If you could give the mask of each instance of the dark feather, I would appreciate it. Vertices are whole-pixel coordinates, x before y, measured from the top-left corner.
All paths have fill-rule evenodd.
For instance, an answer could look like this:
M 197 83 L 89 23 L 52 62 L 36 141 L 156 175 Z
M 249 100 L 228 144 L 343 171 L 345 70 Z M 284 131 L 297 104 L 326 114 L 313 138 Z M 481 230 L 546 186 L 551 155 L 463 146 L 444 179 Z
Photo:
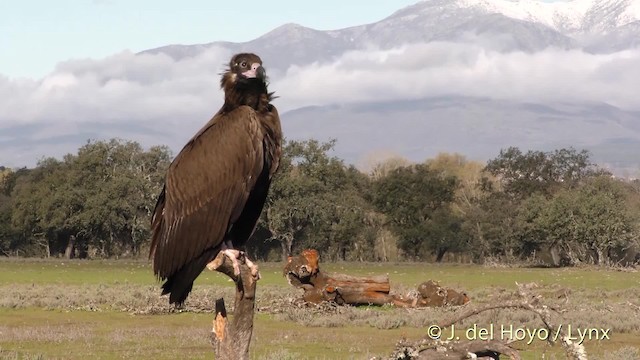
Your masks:
M 247 79 L 228 72 L 223 76 L 222 85 L 225 91 L 225 105 L 185 146 L 170 165 L 152 217 L 152 235 L 150 256 L 153 260 L 154 273 L 161 279 L 167 281 L 163 285 L 163 294 L 170 294 L 170 303 L 183 303 L 191 290 L 194 281 L 210 261 L 214 259 L 223 246 L 230 243 L 235 248 L 242 248 L 247 240 L 252 235 L 265 202 L 271 179 L 278 167 L 281 150 L 282 135 L 277 110 L 269 102 L 272 98 L 265 81 L 254 78 Z
M 217 249 L 211 249 L 206 251 L 197 258 L 189 262 L 178 271 L 172 275 L 168 277 L 166 282 L 162 286 L 162 295 L 170 294 L 169 299 L 170 303 L 175 303 L 181 307 L 192 289 L 193 283 L 198 276 L 205 268 L 207 264 L 215 258 L 219 250 Z
M 164 200 L 160 215 L 156 213 L 154 217 L 161 216 L 163 220 L 154 222 L 159 228 L 154 228 L 151 247 L 154 254 L 154 272 L 162 278 L 166 278 L 206 250 L 217 247 L 221 244 L 229 226 L 237 220 L 236 209 L 243 208 L 249 194 L 262 168 L 263 158 L 262 133 L 257 115 L 248 107 L 243 106 L 227 114 L 218 114 L 186 145 L 170 166 L 166 178 Z

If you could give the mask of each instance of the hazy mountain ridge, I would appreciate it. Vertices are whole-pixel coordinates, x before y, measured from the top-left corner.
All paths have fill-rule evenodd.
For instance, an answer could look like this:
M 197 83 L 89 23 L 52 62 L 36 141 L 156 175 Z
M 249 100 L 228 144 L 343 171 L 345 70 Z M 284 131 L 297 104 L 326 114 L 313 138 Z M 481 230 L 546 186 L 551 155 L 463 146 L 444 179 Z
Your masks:
M 284 70 L 290 64 L 307 64 L 312 61 L 329 60 L 344 52 L 373 46 L 385 49 L 407 43 L 438 41 L 461 41 L 464 34 L 505 35 L 513 37 L 513 44 L 502 50 L 536 51 L 548 47 L 571 48 L 586 48 L 592 51 L 612 51 L 639 46 L 640 32 L 640 0 L 575 0 L 567 2 L 546 3 L 532 0 L 509 1 L 505 0 L 426 0 L 399 10 L 382 20 L 369 24 L 328 31 L 319 31 L 296 24 L 285 24 L 256 39 L 242 43 L 218 42 L 190 46 L 173 45 L 147 50 L 142 53 L 164 53 L 176 59 L 194 55 L 209 48 L 217 46 L 236 51 L 256 51 L 271 59 L 274 67 Z M 288 60 L 282 60 L 285 53 Z M 615 45 L 610 43 L 615 38 Z
M 467 155 L 470 159 L 483 160 L 495 157 L 499 149 L 515 145 L 523 149 L 549 150 L 570 146 L 592 150 L 596 161 L 621 173 L 636 173 L 638 169 L 636 154 L 640 153 L 640 112 L 626 111 L 604 104 L 593 103 L 589 104 L 556 103 L 550 104 L 528 103 L 480 98 L 451 96 L 416 100 L 305 107 L 283 114 L 283 131 L 300 139 L 315 138 L 327 140 L 338 136 L 336 153 L 350 162 L 356 164 L 361 163 L 371 151 L 382 150 L 403 155 L 414 161 L 421 161 L 440 152 L 457 152 Z
M 516 146 L 526 149 L 550 149 L 569 146 L 591 149 L 596 160 L 624 172 L 635 173 L 640 167 L 635 155 L 640 153 L 640 103 L 636 95 L 640 69 L 640 0 L 578 0 L 550 4 L 527 0 L 429 0 L 401 9 L 378 22 L 325 32 L 288 23 L 246 43 L 218 42 L 196 45 L 171 45 L 142 52 L 153 56 L 122 53 L 105 59 L 62 62 L 52 74 L 39 82 L 8 87 L 5 94 L 20 95 L 0 108 L 0 120 L 10 124 L 25 122 L 31 126 L 1 126 L 0 146 L 8 149 L 0 159 L 0 165 L 19 166 L 30 165 L 42 155 L 59 156 L 84 144 L 87 138 L 121 137 L 139 141 L 144 145 L 167 144 L 176 152 L 220 106 L 219 73 L 229 54 L 241 51 L 257 52 L 265 60 L 272 87 L 280 98 L 274 102 L 280 111 L 287 139 L 316 138 L 338 138 L 337 155 L 355 164 L 373 152 L 391 151 L 418 161 L 436 155 L 439 151 L 459 152 L 479 161 L 495 157 L 501 148 Z M 0 94 L 8 83 L 0 78 Z
M 545 104 L 451 96 L 416 100 L 311 106 L 288 112 L 282 115 L 286 134 L 294 138 L 338 138 L 337 154 L 355 164 L 374 149 L 385 149 L 419 160 L 442 151 L 458 151 L 478 160 L 494 157 L 500 148 L 511 146 L 540 149 L 569 146 L 584 147 L 593 151 L 596 160 L 613 168 L 632 172 L 638 168 L 637 160 L 625 154 L 632 150 L 640 150 L 640 113 L 622 110 L 604 103 Z M 487 40 L 492 50 L 536 52 L 549 47 L 564 49 L 583 49 L 589 52 L 604 53 L 637 47 L 640 43 L 640 0 L 590 0 L 549 3 L 525 0 L 511 2 L 502 0 L 427 0 L 399 10 L 379 22 L 330 31 L 318 31 L 295 24 L 286 24 L 250 42 L 223 45 L 237 51 L 259 51 L 274 61 L 277 70 L 286 70 L 289 66 L 330 61 L 346 51 L 372 46 L 384 49 L 407 43 L 426 43 L 434 41 L 479 43 Z M 170 47 L 153 51 L 171 51 Z M 394 119 L 395 124 L 389 124 L 389 119 Z M 284 54 L 289 61 L 281 60 Z

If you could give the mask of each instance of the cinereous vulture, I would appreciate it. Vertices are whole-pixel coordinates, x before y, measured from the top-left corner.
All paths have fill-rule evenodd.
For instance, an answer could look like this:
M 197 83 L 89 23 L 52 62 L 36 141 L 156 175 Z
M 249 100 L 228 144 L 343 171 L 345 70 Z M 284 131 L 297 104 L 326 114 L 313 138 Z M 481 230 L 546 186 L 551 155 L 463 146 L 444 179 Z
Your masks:
M 162 287 L 162 294 L 169 294 L 170 303 L 183 304 L 192 288 L 194 280 L 221 251 L 234 261 L 234 272 L 239 273 L 237 260 L 245 243 L 253 233 L 267 196 L 270 184 L 278 166 L 281 153 L 282 135 L 278 112 L 270 102 L 273 97 L 267 90 L 267 77 L 260 58 L 256 54 L 243 53 L 233 56 L 226 71 L 222 74 L 221 85 L 225 95 L 223 107 L 188 142 L 170 165 L 151 220 L 152 234 L 150 256 L 153 260 L 153 271 L 158 278 L 165 281 Z M 247 263 L 257 275 L 257 267 L 247 259 Z

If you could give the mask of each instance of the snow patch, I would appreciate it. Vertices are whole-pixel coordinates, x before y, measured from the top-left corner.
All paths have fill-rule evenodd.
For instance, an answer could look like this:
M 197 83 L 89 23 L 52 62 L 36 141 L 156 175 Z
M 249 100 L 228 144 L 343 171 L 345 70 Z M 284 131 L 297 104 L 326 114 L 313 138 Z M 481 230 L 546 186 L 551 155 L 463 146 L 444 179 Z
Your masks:
M 457 7 L 477 9 L 486 13 L 498 13 L 511 18 L 543 24 L 560 31 L 581 32 L 606 31 L 612 28 L 623 26 L 629 23 L 640 20 L 640 0 L 578 0 L 550 2 L 531 0 L 453 0 L 450 4 Z M 422 5 L 435 5 L 434 0 L 425 0 Z

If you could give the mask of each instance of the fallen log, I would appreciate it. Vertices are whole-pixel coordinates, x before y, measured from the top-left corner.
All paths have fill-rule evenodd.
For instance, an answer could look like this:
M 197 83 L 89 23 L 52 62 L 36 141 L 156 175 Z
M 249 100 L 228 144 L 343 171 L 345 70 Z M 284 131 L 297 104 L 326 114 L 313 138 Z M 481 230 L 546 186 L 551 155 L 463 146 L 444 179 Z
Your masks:
M 452 289 L 443 288 L 435 282 L 430 280 L 420 285 L 416 294 L 406 297 L 390 294 L 391 289 L 388 275 L 382 275 L 363 277 L 359 277 L 343 274 L 324 272 L 320 270 L 318 251 L 311 249 L 303 251 L 299 256 L 289 257 L 282 273 L 291 285 L 304 289 L 303 300 L 307 302 L 316 304 L 326 301 L 342 305 L 346 304 L 355 305 L 380 305 L 391 304 L 402 307 L 415 307 L 461 305 L 468 303 L 470 298 L 464 293 L 460 293 Z
M 390 290 L 389 280 L 387 275 L 364 277 L 358 277 L 342 274 L 331 274 L 320 271 L 319 264 L 319 253 L 315 250 L 304 250 L 300 256 L 294 257 L 289 257 L 284 269 L 284 275 L 291 285 L 305 289 L 303 299 L 307 302 L 316 304 L 325 301 L 333 302 L 340 305 L 347 304 L 357 305 L 366 304 L 382 305 L 392 302 L 392 298 L 389 294 Z
M 319 271 L 313 282 L 314 288 L 323 289 L 323 300 L 333 301 L 341 305 L 343 304 L 360 305 L 364 304 L 381 305 L 390 303 L 393 299 L 390 295 L 390 286 L 388 276 L 357 277 L 341 274 L 326 274 Z

